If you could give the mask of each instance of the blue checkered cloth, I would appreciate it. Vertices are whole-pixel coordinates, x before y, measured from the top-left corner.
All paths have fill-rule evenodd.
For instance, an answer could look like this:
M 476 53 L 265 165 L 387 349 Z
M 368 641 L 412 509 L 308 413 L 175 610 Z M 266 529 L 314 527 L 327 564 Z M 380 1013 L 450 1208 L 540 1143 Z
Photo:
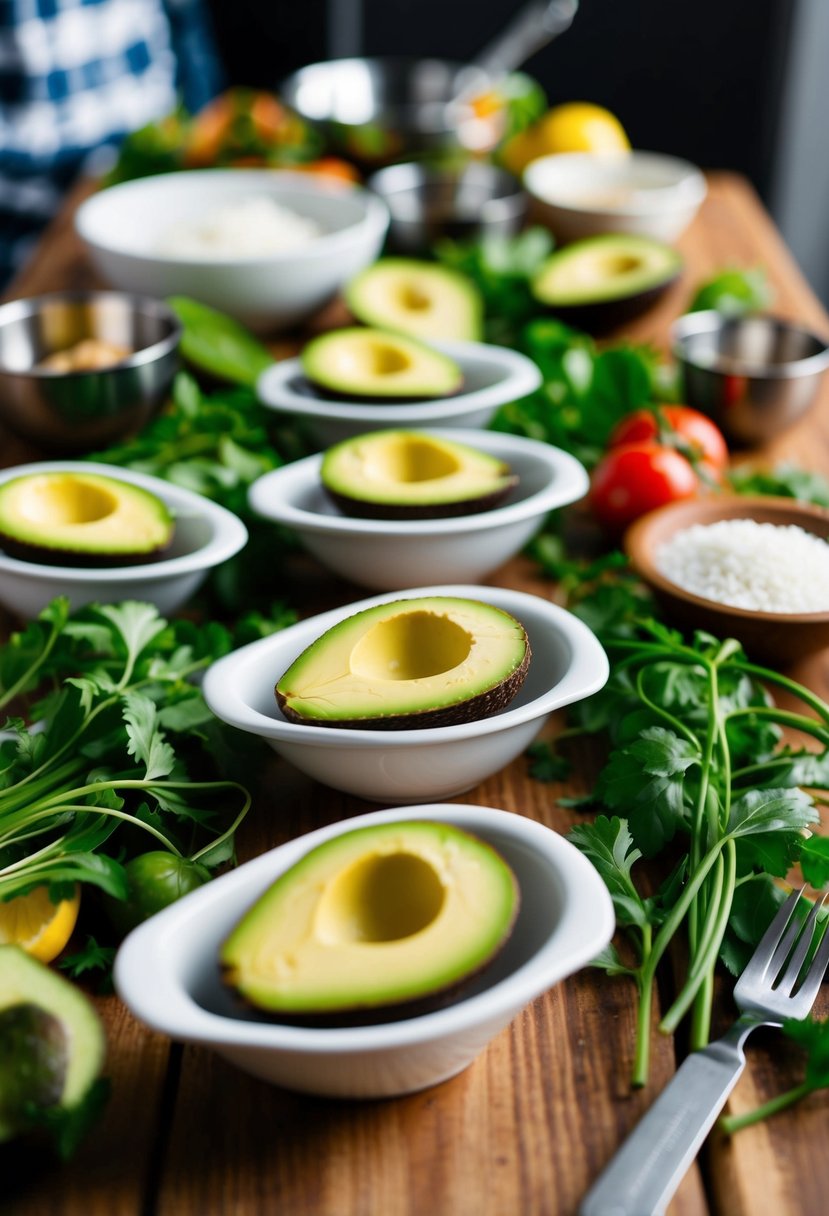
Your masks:
M 40 231 L 56 211 L 63 194 L 92 150 L 117 141 L 131 131 L 174 110 L 181 100 L 190 111 L 197 110 L 219 91 L 223 80 L 202 0 L 0 0 L 0 285 L 26 258 Z

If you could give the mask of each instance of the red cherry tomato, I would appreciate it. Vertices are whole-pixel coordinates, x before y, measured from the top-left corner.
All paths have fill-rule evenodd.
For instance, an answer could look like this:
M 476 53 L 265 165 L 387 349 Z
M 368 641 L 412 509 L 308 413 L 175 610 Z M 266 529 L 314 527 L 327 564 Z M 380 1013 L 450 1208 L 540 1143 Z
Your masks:
M 615 448 L 607 452 L 594 469 L 589 500 L 594 514 L 607 529 L 615 533 L 621 532 L 629 523 L 648 511 L 671 502 L 695 496 L 701 489 L 700 479 L 688 460 L 675 449 L 658 444 L 645 442 Z
M 608 446 L 613 448 L 633 443 L 652 442 L 677 448 L 693 460 L 697 460 L 718 475 L 727 468 L 729 455 L 726 441 L 717 426 L 703 413 L 684 405 L 662 405 L 655 411 L 648 409 L 638 409 L 621 420 L 611 433 Z

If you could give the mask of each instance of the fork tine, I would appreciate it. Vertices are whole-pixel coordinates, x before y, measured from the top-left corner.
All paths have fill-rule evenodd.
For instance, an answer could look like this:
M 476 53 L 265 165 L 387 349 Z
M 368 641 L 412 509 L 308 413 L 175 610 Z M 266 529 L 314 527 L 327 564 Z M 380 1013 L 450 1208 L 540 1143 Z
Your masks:
M 826 898 L 825 894 L 820 900 L 814 902 L 806 919 L 803 923 L 798 940 L 785 971 L 775 986 L 775 991 L 781 995 L 789 995 L 797 982 L 801 969 L 810 949 L 812 944 L 816 920 Z
M 793 891 L 782 905 L 764 934 L 743 974 L 745 978 L 762 980 L 766 975 L 781 942 L 781 936 L 792 918 L 803 888 L 797 891 Z M 795 931 L 785 952 L 788 953 L 799 922 L 795 921 Z
M 826 926 L 819 946 L 813 958 L 808 971 L 800 988 L 792 999 L 797 1002 L 801 1002 L 806 1010 L 810 1009 L 815 999 L 829 965 L 829 926 Z

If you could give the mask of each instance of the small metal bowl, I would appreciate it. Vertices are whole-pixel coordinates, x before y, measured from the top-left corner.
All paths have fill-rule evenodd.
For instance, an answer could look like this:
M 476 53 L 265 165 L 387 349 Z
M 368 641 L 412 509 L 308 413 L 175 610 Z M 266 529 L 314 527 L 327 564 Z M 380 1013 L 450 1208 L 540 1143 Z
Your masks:
M 319 126 L 331 148 L 366 168 L 375 168 L 422 154 L 464 148 L 488 152 L 502 135 L 504 114 L 500 109 L 481 115 L 468 100 L 490 92 L 494 80 L 482 69 L 441 59 L 391 58 L 348 58 L 310 64 L 288 77 L 279 88 L 282 100 L 303 118 Z
M 687 403 L 712 417 L 732 443 L 747 446 L 765 443 L 798 421 L 812 404 L 822 376 L 829 364 L 829 345 L 826 340 L 805 329 L 777 317 L 761 314 L 732 317 L 711 310 L 684 315 L 674 324 L 671 335 L 673 352 L 682 369 Z
M 389 244 L 393 251 L 404 254 L 420 254 L 430 249 L 440 237 L 464 239 L 489 234 L 511 236 L 521 228 L 527 214 L 528 198 L 512 174 L 483 163 L 473 163 L 458 169 L 431 167 L 417 163 L 404 163 L 380 170 L 369 179 L 367 186 L 383 199 L 390 212 Z
M 41 448 L 54 452 L 83 452 L 102 448 L 141 428 L 163 402 L 179 363 L 180 324 L 174 313 L 159 300 L 111 292 L 78 292 L 54 294 L 14 301 L 0 307 L 0 422 Z M 39 366 L 48 355 L 67 349 L 88 338 L 97 338 L 132 350 L 130 357 L 100 369 L 57 372 Z

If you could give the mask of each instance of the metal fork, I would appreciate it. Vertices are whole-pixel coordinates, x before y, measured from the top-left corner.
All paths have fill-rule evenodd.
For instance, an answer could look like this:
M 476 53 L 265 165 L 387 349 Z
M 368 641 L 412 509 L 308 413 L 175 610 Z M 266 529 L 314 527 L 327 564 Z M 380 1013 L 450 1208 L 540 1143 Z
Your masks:
M 785 900 L 735 986 L 734 997 L 741 1014 L 726 1034 L 702 1050 L 689 1055 L 583 1200 L 579 1216 L 661 1216 L 684 1174 L 698 1152 L 745 1066 L 744 1043 L 750 1033 L 759 1026 L 780 1026 L 786 1018 L 805 1018 L 813 1005 L 829 963 L 829 928 L 825 931 L 812 958 L 801 977 L 813 941 L 818 914 L 826 896 L 814 904 L 804 922 L 794 912 L 802 892 L 794 892 Z

